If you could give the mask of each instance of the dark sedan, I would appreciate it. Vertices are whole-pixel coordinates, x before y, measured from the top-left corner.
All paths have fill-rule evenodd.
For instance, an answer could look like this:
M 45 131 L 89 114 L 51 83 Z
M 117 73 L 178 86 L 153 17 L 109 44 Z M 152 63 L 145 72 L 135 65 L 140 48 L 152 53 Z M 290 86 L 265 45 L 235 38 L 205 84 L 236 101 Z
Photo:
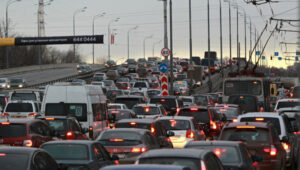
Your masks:
M 47 142 L 40 147 L 45 150 L 55 159 L 62 169 L 77 169 L 75 168 L 82 169 L 98 169 L 105 166 L 109 165 L 118 164 L 118 157 L 114 156 L 111 157 L 102 145 L 102 144 L 96 141 L 78 140 L 69 140 L 65 141 L 59 141 Z

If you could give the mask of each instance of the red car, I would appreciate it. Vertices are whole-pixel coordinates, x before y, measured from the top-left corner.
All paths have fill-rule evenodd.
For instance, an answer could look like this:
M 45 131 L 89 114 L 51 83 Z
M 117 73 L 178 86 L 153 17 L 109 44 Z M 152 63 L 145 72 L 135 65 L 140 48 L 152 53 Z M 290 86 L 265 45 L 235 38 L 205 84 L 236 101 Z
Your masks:
M 2 119 L 4 120 L 0 120 L 0 145 L 13 146 L 39 147 L 40 146 L 44 143 L 52 140 L 51 133 L 51 131 L 49 127 L 44 121 L 37 119 Z
M 117 88 L 121 90 L 130 90 L 131 86 L 130 88 L 130 83 L 128 82 L 117 82 L 116 85 Z

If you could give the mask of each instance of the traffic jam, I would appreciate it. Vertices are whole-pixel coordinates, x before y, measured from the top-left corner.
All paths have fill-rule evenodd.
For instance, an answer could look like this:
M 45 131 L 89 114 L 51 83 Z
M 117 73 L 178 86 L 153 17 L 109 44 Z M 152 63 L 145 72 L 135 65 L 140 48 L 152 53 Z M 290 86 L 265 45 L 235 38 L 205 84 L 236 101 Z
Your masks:
M 36 89 L 26 88 L 26 85 L 11 87 L 10 81 L 5 78 L 1 86 L 0 102 L 1 108 L 0 131 L 0 158 L 1 170 L 93 170 L 97 169 L 110 170 L 154 169 L 163 170 L 280 170 L 299 168 L 300 110 L 300 86 L 295 85 L 289 89 L 278 79 L 254 75 L 240 76 L 229 73 L 229 62 L 235 68 L 235 62 L 223 61 L 215 62 L 212 67 L 205 66 L 206 58 L 202 61 L 174 58 L 172 71 L 168 64 L 154 56 L 147 59 L 128 59 L 125 63 L 118 65 L 113 61 L 108 61 L 105 69 L 93 72 L 92 76 L 87 79 L 74 79 L 69 82 L 59 82 Z M 219 89 L 205 93 L 200 92 L 211 77 L 220 76 L 221 72 L 225 76 Z M 83 75 L 92 71 L 86 63 L 79 63 L 77 67 L 78 74 Z M 173 72 L 173 91 L 170 91 L 170 72 Z M 192 78 L 197 70 L 197 77 Z M 221 62 L 224 67 L 220 69 Z

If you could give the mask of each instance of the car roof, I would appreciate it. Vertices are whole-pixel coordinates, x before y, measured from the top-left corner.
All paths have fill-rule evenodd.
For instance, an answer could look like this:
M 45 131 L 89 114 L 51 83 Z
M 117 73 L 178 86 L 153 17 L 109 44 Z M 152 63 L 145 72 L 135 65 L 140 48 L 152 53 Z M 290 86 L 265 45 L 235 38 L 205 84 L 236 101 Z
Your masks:
M 50 141 L 43 144 L 43 145 L 52 144 L 77 144 L 90 145 L 96 143 L 94 142 L 98 142 L 99 141 L 91 140 L 59 140 L 55 141 Z
M 128 123 L 132 122 L 141 123 L 149 123 L 149 124 L 155 121 L 154 119 L 122 119 L 117 122 L 118 123 Z
M 251 113 L 242 114 L 244 115 L 239 115 L 238 118 L 251 117 L 277 117 L 277 118 L 282 116 L 278 113 L 276 112 L 249 112 Z
M 154 96 L 150 99 L 162 99 L 160 98 L 169 99 L 175 99 L 178 97 L 174 96 Z
M 143 98 L 141 99 L 145 98 L 143 96 L 133 95 L 122 95 L 120 96 L 116 96 L 116 98 Z
M 36 118 L 39 119 L 44 119 L 48 118 L 61 119 L 76 119 L 76 117 L 70 116 L 40 116 Z
M 142 170 L 140 169 L 147 170 L 154 170 L 152 169 L 159 170 L 190 170 L 190 168 L 176 165 L 165 165 L 147 164 L 141 164 L 135 165 L 131 164 L 133 165 L 119 165 L 107 166 L 100 169 L 107 170 Z
M 11 118 L 7 119 L 3 118 L 4 119 L 0 119 L 1 124 L 3 122 L 17 123 L 20 124 L 26 124 L 34 122 L 42 121 L 43 123 L 43 121 L 39 119 L 27 118 L 28 119 L 24 118 Z
M 147 103 L 143 103 L 141 104 L 137 104 L 133 107 L 141 107 L 145 106 L 156 107 L 163 106 L 160 104 L 155 104 Z
M 164 116 L 157 119 L 158 120 L 168 120 L 172 119 L 179 120 L 192 120 L 193 118 L 192 117 L 184 116 Z
M 197 149 L 198 150 L 192 149 L 153 149 L 155 150 L 150 150 L 142 154 L 138 159 L 148 158 L 159 157 L 157 158 L 166 157 L 178 157 L 195 158 L 199 159 L 203 158 L 206 154 L 207 153 L 212 151 L 207 150 Z
M 296 102 L 300 102 L 300 99 L 294 98 L 285 98 L 283 99 L 279 99 L 278 102 L 286 102 L 291 101 Z
M 195 108 L 208 110 L 208 108 L 209 107 L 205 106 L 192 105 L 188 106 L 185 106 L 180 109 L 180 110 L 185 109 Z
M 134 128 L 116 128 L 114 129 L 107 129 L 102 132 L 102 133 L 105 132 L 119 131 L 124 132 L 133 132 L 138 133 L 142 135 L 147 132 L 148 132 L 150 131 L 146 129 Z
M 217 141 L 192 141 L 187 144 L 189 146 L 209 145 L 214 146 L 214 145 L 221 146 L 237 146 L 241 145 L 241 142 L 235 141 L 225 141 L 219 140 Z
M 236 128 L 238 126 L 254 126 L 258 128 L 267 128 L 269 123 L 263 122 L 236 122 L 234 123 L 230 123 L 225 125 L 224 128 Z
M 26 153 L 32 154 L 36 151 L 42 151 L 42 149 L 38 148 L 20 147 L 0 147 L 0 154 L 1 152 L 8 153 L 13 153 L 24 154 L 28 154 Z

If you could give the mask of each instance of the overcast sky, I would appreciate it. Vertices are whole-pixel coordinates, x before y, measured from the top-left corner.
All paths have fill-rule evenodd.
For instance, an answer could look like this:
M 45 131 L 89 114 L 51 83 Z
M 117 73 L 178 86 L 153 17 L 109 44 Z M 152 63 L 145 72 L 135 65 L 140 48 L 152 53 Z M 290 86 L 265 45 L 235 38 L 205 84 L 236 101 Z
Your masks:
M 139 58 L 143 57 L 143 41 L 146 36 L 153 35 L 153 38 L 146 41 L 146 56 L 152 56 L 152 48 L 153 44 L 163 39 L 163 2 L 156 0 L 54 0 L 51 5 L 45 7 L 46 36 L 66 36 L 73 35 L 73 12 L 85 6 L 87 7 L 86 12 L 76 14 L 76 35 L 92 35 L 92 20 L 93 16 L 103 12 L 107 12 L 105 16 L 96 20 L 95 25 L 95 34 L 101 34 L 105 35 L 104 44 L 98 44 L 95 48 L 95 54 L 96 58 L 107 57 L 108 53 L 107 46 L 107 32 L 108 22 L 113 19 L 119 17 L 121 21 L 111 24 L 111 29 L 116 29 L 117 34 L 115 40 L 115 44 L 111 46 L 111 53 L 112 59 L 118 60 L 127 57 L 127 30 L 137 25 L 138 29 L 130 34 L 131 44 L 130 49 L 131 57 Z M 281 2 L 255 6 L 251 4 L 247 4 L 242 0 L 235 0 L 247 13 L 247 52 L 249 49 L 249 35 L 250 17 L 254 28 L 255 26 L 259 33 L 263 28 L 266 22 L 272 15 L 272 9 L 274 13 L 274 18 L 289 19 L 299 19 L 299 0 L 278 0 Z M 9 6 L 9 17 L 13 25 L 13 30 L 9 31 L 24 36 L 37 36 L 37 7 L 38 0 L 23 0 Z M 173 29 L 174 49 L 175 57 L 189 57 L 188 7 L 188 0 L 173 0 Z M 207 0 L 192 0 L 193 48 L 193 56 L 198 56 L 203 57 L 204 51 L 208 49 L 207 40 Z M 210 0 L 211 32 L 211 50 L 217 52 L 220 57 L 220 50 L 219 0 Z M 284 46 L 279 46 L 279 42 L 283 41 L 288 42 L 297 42 L 297 34 L 293 33 L 277 33 L 271 39 L 265 53 L 267 57 L 278 51 L 281 57 L 286 50 Z M 228 29 L 229 25 L 228 6 L 227 2 L 222 1 L 223 18 L 222 23 L 223 28 L 224 58 L 229 56 L 229 33 Z M 232 43 L 233 57 L 237 56 L 236 43 L 237 24 L 236 10 L 232 5 Z M 244 23 L 243 10 L 239 16 L 239 38 L 241 45 L 241 56 L 244 56 Z M 84 60 L 91 62 L 92 56 L 92 45 L 80 45 L 79 50 Z M 5 8 L 7 0 L 0 0 L 1 19 L 5 19 Z M 159 56 L 161 48 L 163 47 L 163 41 L 155 46 L 155 56 Z M 275 21 L 268 27 L 268 31 L 263 37 L 263 42 L 265 42 L 270 32 L 275 25 Z M 279 62 L 276 59 L 268 64 L 279 66 L 284 66 L 291 63 Z M 53 46 L 62 50 L 72 49 L 71 45 L 57 46 Z M 297 28 L 284 23 L 283 28 L 288 29 L 296 30 Z M 296 45 L 289 45 L 287 51 L 296 51 Z M 253 35 L 253 46 L 254 44 L 254 33 Z

